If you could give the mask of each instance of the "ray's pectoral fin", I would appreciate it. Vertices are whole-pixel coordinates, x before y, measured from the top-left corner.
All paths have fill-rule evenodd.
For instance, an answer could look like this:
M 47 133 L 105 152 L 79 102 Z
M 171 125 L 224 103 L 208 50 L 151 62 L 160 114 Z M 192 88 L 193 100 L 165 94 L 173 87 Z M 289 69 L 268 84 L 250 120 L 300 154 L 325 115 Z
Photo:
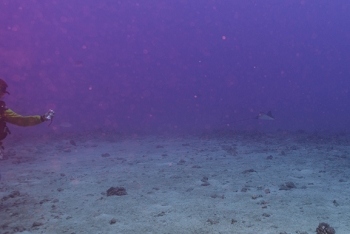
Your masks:
M 262 112 L 261 111 L 257 117 L 256 115 L 256 119 L 263 120 L 275 120 L 275 119 L 272 115 L 271 111 L 270 111 L 266 114 Z

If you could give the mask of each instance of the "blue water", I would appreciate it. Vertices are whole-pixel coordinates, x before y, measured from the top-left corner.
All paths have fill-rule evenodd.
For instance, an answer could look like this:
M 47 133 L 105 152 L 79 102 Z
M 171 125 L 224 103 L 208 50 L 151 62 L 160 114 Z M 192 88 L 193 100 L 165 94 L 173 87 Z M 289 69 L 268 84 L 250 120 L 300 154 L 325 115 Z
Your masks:
M 153 0 L 141 2 L 135 0 L 115 2 L 106 0 L 99 1 L 47 2 L 19 0 L 15 2 L 3 3 L 0 10 L 2 22 L 0 43 L 2 52 L 1 63 L 1 77 L 8 82 L 11 95 L 5 98 L 9 107 L 24 114 L 43 114 L 50 108 L 55 110 L 58 116 L 50 128 L 37 128 L 38 132 L 55 130 L 64 131 L 61 122 L 70 122 L 75 130 L 101 128 L 132 132 L 144 131 L 151 132 L 214 130 L 225 128 L 238 129 L 257 129 L 265 131 L 281 129 L 346 131 L 350 129 L 349 112 L 349 63 L 350 57 L 349 34 L 346 28 L 350 18 L 348 1 L 283 1 L 269 0 L 261 2 L 255 1 L 169 1 Z M 225 123 L 256 116 L 260 111 L 270 111 L 274 113 L 276 120 L 273 124 L 245 121 L 227 127 Z

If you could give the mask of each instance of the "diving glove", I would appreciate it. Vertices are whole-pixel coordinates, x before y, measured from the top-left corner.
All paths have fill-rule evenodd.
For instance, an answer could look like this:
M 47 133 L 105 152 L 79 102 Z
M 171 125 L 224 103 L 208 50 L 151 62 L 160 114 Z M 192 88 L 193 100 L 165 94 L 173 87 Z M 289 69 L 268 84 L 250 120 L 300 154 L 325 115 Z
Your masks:
M 44 123 L 44 121 L 48 121 L 51 120 L 51 122 L 53 118 L 55 113 L 54 111 L 50 109 L 47 113 L 42 116 L 41 115 L 41 119 Z

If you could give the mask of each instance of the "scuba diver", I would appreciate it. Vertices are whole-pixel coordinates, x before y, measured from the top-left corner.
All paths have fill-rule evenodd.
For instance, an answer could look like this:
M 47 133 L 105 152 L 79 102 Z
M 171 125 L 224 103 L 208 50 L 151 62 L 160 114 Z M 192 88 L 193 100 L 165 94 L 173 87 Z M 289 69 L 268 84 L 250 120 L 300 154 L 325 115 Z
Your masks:
M 23 127 L 30 126 L 38 125 L 39 124 L 46 121 L 52 121 L 52 120 L 54 116 L 54 111 L 50 110 L 46 113 L 44 115 L 22 116 L 16 113 L 10 109 L 6 107 L 6 105 L 4 101 L 0 100 L 0 159 L 3 159 L 4 156 L 3 153 L 4 148 L 1 141 L 6 138 L 7 135 L 11 133 L 8 128 L 6 124 L 8 123 Z M 8 85 L 7 84 L 4 80 L 0 79 L 0 99 L 2 99 L 5 95 L 10 93 L 7 90 Z

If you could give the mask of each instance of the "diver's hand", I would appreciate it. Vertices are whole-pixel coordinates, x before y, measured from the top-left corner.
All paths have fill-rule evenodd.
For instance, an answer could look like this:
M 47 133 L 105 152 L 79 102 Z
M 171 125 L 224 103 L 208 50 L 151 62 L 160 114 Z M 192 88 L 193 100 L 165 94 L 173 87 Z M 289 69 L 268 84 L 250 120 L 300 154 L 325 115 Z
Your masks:
M 53 119 L 55 113 L 54 111 L 50 109 L 49 111 L 42 116 L 41 115 L 41 119 L 44 123 L 44 121 L 48 121 Z

